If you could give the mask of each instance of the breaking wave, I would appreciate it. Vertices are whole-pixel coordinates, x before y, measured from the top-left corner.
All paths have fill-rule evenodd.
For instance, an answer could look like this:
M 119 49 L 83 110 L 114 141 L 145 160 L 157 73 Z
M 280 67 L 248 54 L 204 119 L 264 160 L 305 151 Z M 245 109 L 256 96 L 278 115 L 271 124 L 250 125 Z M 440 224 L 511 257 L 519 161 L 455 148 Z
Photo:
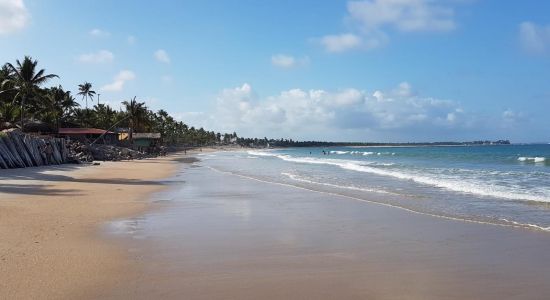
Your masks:
M 450 177 L 439 174 L 430 174 L 425 171 L 420 172 L 411 170 L 404 170 L 396 168 L 383 168 L 395 165 L 392 163 L 382 163 L 362 161 L 308 157 L 295 157 L 288 155 L 267 152 L 253 151 L 248 151 L 251 155 L 276 157 L 285 161 L 297 163 L 330 165 L 339 167 L 346 170 L 368 173 L 383 176 L 391 177 L 402 180 L 407 180 L 426 185 L 434 186 L 456 192 L 503 199 L 542 202 L 550 203 L 550 195 L 546 194 L 533 194 L 522 192 L 524 190 L 502 185 L 495 185 L 489 184 L 463 177 Z

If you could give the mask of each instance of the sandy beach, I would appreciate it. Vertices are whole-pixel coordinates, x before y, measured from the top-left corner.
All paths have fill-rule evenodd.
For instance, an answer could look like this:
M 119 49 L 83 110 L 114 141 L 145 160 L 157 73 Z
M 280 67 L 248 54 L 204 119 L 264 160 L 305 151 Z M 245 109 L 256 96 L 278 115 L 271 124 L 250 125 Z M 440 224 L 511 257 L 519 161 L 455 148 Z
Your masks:
M 113 245 L 100 237 L 97 232 L 101 224 L 114 218 L 129 217 L 143 212 L 152 206 L 146 196 L 164 187 L 159 180 L 169 176 L 177 169 L 172 156 L 138 161 L 103 162 L 98 166 L 63 165 L 44 168 L 35 168 L 4 170 L 0 171 L 0 279 L 0 299 L 95 299 L 98 292 L 123 280 L 135 267 L 126 258 L 125 249 Z
M 36 168 L 3 172 L 0 188 L 0 264 L 0 298 L 5 299 L 301 299 L 546 299 L 550 294 L 550 234 L 539 231 L 463 222 L 431 217 L 339 196 L 254 180 L 217 171 L 190 157 L 177 156 L 139 161 L 108 163 L 90 167 L 63 166 L 51 168 Z M 162 190 L 160 205 L 152 204 L 151 194 Z

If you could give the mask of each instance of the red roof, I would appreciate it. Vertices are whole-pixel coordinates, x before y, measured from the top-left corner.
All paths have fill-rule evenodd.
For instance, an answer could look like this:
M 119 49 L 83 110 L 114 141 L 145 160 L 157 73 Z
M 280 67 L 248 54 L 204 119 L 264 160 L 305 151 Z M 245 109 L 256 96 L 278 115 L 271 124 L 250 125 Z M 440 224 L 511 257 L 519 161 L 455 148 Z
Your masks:
M 72 135 L 89 134 L 93 134 L 100 135 L 105 133 L 110 134 L 114 134 L 114 132 L 108 131 L 102 129 L 92 128 L 60 128 L 58 132 L 60 134 Z

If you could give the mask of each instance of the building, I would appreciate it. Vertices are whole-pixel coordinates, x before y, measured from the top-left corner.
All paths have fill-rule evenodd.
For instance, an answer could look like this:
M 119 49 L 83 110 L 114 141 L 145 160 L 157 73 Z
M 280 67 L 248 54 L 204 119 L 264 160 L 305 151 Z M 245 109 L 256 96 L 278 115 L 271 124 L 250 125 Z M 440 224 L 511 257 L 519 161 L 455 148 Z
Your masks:
M 159 145 L 161 138 L 161 133 L 132 133 L 133 141 L 133 146 L 137 147 L 143 150 L 152 147 Z M 129 142 L 129 132 L 120 132 L 118 135 L 119 141 L 124 142 Z
M 92 142 L 98 139 L 97 143 L 111 144 L 115 144 L 117 141 L 117 137 L 116 133 L 109 131 L 101 129 L 93 128 L 60 128 L 58 132 L 58 136 L 61 137 L 84 142 Z

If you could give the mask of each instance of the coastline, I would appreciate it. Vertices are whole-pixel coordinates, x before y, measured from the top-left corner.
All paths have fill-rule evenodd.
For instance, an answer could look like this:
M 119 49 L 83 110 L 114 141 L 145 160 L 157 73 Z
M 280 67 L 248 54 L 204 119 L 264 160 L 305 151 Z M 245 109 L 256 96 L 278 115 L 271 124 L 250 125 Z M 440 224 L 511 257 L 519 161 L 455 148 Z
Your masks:
M 159 180 L 169 177 L 177 170 L 179 164 L 177 160 L 182 154 L 177 153 L 164 157 L 142 160 L 114 162 L 103 162 L 98 166 L 64 165 L 21 169 L 3 170 L 0 174 L 0 275 L 0 299 L 86 299 L 93 298 L 101 290 L 120 283 L 135 266 L 128 261 L 126 251 L 98 235 L 98 228 L 107 221 L 135 216 L 143 213 L 152 207 L 148 196 L 163 189 L 164 185 Z
M 0 299 L 156 299 L 292 299 L 297 298 L 334 299 L 338 298 L 353 299 L 378 298 L 383 299 L 505 299 L 509 298 L 536 299 L 549 294 L 550 262 L 550 236 L 541 231 L 488 225 L 434 217 L 339 195 L 268 182 L 217 171 L 200 162 L 197 150 L 146 160 L 102 163 L 98 166 L 83 167 L 67 165 L 58 167 L 19 169 L 0 174 L 0 277 Z M 101 227 L 114 220 L 127 220 L 131 228 L 117 236 L 106 236 Z M 168 204 L 155 204 L 150 195 L 167 192 Z M 175 174 L 183 185 L 166 185 Z M 181 163 L 195 163 L 193 167 L 182 169 Z M 204 148 L 202 153 L 223 150 Z
M 183 172 L 181 177 L 187 188 L 171 191 L 169 208 L 151 211 L 140 217 L 128 220 L 132 227 L 120 236 L 139 267 L 131 280 L 103 294 L 101 298 L 118 299 L 149 299 L 161 297 L 165 299 L 470 299 L 541 299 L 550 295 L 549 279 L 550 257 L 550 235 L 541 231 L 465 222 L 422 215 L 373 203 L 355 201 L 347 197 L 256 180 L 214 170 L 201 162 Z

